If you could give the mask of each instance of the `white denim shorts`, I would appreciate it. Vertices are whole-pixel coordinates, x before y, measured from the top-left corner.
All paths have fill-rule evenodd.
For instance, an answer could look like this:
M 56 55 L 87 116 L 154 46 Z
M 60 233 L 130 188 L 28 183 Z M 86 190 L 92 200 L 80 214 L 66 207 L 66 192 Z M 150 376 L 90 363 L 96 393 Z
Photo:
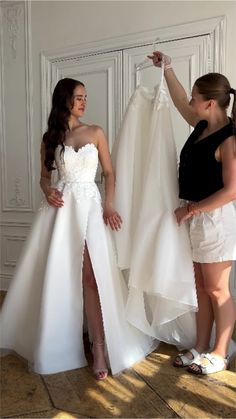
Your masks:
M 189 231 L 192 250 L 193 262 L 206 263 L 221 262 L 231 260 L 236 260 L 236 208 L 232 202 L 212 211 L 201 213 L 192 217 L 189 221 Z

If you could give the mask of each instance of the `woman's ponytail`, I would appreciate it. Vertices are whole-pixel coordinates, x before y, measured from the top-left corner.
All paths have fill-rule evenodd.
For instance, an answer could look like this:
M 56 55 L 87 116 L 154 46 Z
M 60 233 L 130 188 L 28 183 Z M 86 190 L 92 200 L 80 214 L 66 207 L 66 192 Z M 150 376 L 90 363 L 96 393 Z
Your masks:
M 230 88 L 230 93 L 234 95 L 233 103 L 232 108 L 231 116 L 233 123 L 234 133 L 236 136 L 236 90 L 232 88 Z

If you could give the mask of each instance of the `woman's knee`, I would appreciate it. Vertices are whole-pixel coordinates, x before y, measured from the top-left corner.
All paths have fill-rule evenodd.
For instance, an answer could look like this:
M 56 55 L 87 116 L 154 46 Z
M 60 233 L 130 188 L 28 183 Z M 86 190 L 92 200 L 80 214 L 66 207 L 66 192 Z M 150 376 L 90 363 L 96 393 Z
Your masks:
M 93 289 L 97 290 L 97 286 L 93 270 L 87 246 L 85 246 L 84 256 L 83 271 L 83 283 L 84 287 Z
M 205 288 L 206 292 L 211 299 L 211 300 L 218 301 L 224 299 L 222 300 L 226 300 L 228 298 L 230 298 L 230 294 L 229 290 L 227 286 L 220 286 L 217 284 L 209 285 L 205 284 Z

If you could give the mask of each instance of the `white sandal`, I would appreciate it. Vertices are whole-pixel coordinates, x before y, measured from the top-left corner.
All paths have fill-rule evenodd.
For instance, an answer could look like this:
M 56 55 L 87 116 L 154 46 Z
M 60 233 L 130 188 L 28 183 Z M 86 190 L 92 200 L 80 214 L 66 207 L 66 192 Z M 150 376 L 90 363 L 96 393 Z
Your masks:
M 200 359 L 202 355 L 193 348 L 189 350 L 188 350 L 184 353 L 180 353 L 178 354 L 173 362 L 173 366 L 182 368 L 190 365 L 193 363 L 197 363 Z M 191 359 L 186 356 L 186 355 L 188 352 L 192 354 L 192 358 Z M 179 360 L 182 363 L 178 363 Z
M 223 371 L 227 368 L 228 362 L 227 358 L 224 358 L 219 356 L 215 356 L 209 353 L 204 353 L 206 354 L 202 354 L 201 358 L 197 363 L 196 361 L 190 365 L 187 369 L 188 372 L 193 374 L 200 375 L 205 375 L 218 372 Z M 205 364 L 202 362 L 204 358 L 208 359 L 209 363 Z

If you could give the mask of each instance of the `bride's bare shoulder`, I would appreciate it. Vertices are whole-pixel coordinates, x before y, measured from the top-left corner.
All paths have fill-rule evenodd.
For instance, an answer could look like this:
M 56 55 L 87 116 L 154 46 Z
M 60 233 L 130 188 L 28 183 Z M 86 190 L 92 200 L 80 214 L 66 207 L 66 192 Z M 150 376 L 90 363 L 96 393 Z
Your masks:
M 99 125 L 91 124 L 93 125 L 88 125 L 88 128 L 95 132 L 103 130 L 102 129 Z
M 99 137 L 104 136 L 104 132 L 102 128 L 98 125 L 92 124 L 94 125 L 87 125 L 87 129 L 89 130 L 90 134 L 94 136 L 95 137 Z
M 83 124 L 85 123 L 81 124 L 77 127 L 78 132 L 79 131 L 89 131 L 95 133 L 103 130 L 102 129 L 100 126 L 93 124 Z

